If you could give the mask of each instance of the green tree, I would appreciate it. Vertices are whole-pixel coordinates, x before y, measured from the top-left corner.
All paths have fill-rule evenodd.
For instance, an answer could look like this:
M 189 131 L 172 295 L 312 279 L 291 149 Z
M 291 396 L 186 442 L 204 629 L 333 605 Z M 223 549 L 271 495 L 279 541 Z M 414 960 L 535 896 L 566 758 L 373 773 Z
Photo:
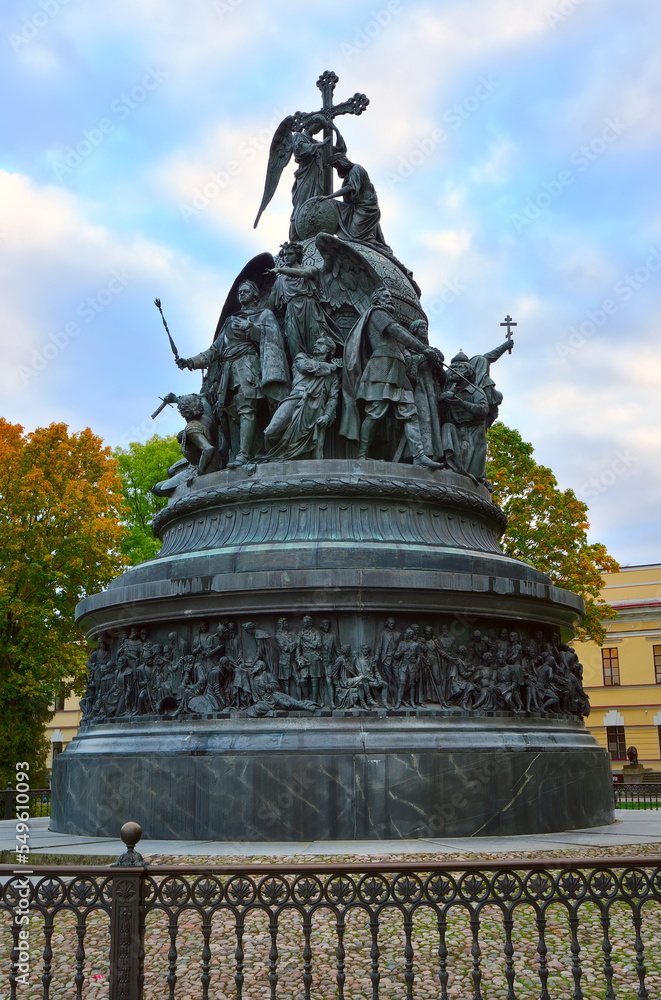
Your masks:
M 115 448 L 113 454 L 118 463 L 123 482 L 123 492 L 128 513 L 125 522 L 127 533 L 122 544 L 122 552 L 133 565 L 155 557 L 160 549 L 161 543 L 152 533 L 151 522 L 156 512 L 166 505 L 167 500 L 156 496 L 150 491 L 152 485 L 167 478 L 167 469 L 182 457 L 176 437 L 163 437 L 154 435 L 144 443 L 131 443 L 127 449 Z
M 615 611 L 599 597 L 603 583 L 601 574 L 605 571 L 615 572 L 620 568 L 601 543 L 588 543 L 588 508 L 571 489 L 560 490 L 551 469 L 537 464 L 533 458 L 533 446 L 523 440 L 519 432 L 498 422 L 489 430 L 487 472 L 493 487 L 493 499 L 507 514 L 508 526 L 501 543 L 506 554 L 522 559 L 548 575 L 555 585 L 571 590 L 583 597 L 586 607 L 586 619 L 576 632 L 579 637 L 592 639 L 601 645 L 606 633 L 602 621 L 615 617 Z
M 34 785 L 45 779 L 44 766 L 48 748 L 42 730 L 51 716 L 54 699 L 62 684 L 66 693 L 84 689 L 86 648 L 74 619 L 75 605 L 86 595 L 104 588 L 126 563 L 119 550 L 124 531 L 120 521 L 124 511 L 121 480 L 111 452 L 89 429 L 70 435 L 65 424 L 54 424 L 25 435 L 22 427 L 0 419 L 0 787 L 13 778 L 15 761 L 29 761 Z

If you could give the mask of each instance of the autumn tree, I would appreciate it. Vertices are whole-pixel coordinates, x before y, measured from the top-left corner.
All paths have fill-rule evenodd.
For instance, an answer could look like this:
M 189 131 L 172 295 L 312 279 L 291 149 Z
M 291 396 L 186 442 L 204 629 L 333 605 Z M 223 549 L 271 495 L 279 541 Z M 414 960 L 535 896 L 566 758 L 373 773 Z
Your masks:
M 127 531 L 121 550 L 133 565 L 155 557 L 160 549 L 161 543 L 152 533 L 151 522 L 157 511 L 167 504 L 167 499 L 158 497 L 151 493 L 151 486 L 167 477 L 167 469 L 182 457 L 177 437 L 163 437 L 155 435 L 144 443 L 131 443 L 127 449 L 117 448 L 112 453 L 117 460 L 123 483 L 123 491 L 126 507 L 125 524 Z
M 561 490 L 551 470 L 536 463 L 533 457 L 533 446 L 523 440 L 519 432 L 498 422 L 490 429 L 488 445 L 488 477 L 493 485 L 493 499 L 508 515 L 508 527 L 500 544 L 508 555 L 524 560 L 549 576 L 554 584 L 579 594 L 586 603 L 586 618 L 577 633 L 580 638 L 590 638 L 601 644 L 606 634 L 602 621 L 615 617 L 614 610 L 600 599 L 603 571 L 616 572 L 619 568 L 617 563 L 607 552 L 604 544 L 587 542 L 588 508 L 571 489 Z
M 126 563 L 119 550 L 125 531 L 120 522 L 124 509 L 121 478 L 111 452 L 90 429 L 70 434 L 65 424 L 54 424 L 25 435 L 22 427 L 0 419 L 0 788 L 13 778 L 15 761 L 28 760 L 34 784 L 45 779 L 45 761 L 48 750 L 43 727 L 51 717 L 55 695 L 63 685 L 66 692 L 83 690 L 87 650 L 81 633 L 73 621 L 76 604 L 86 595 L 103 589 Z

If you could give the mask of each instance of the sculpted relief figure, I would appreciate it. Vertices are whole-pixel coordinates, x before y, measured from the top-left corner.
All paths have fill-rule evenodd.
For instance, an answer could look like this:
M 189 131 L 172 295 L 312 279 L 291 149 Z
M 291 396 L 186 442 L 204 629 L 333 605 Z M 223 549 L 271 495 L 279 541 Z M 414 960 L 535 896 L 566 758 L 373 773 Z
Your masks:
M 406 707 L 415 708 L 416 687 L 418 678 L 419 660 L 419 644 L 415 637 L 414 629 L 410 627 L 405 630 L 402 638 L 399 643 L 394 655 L 394 666 L 397 683 L 397 691 L 395 705 L 396 709 L 400 708 L 403 702 Z
M 89 718 L 93 713 L 99 702 L 105 678 L 111 667 L 111 659 L 108 641 L 104 636 L 100 636 L 97 642 L 97 649 L 92 651 L 87 661 L 88 676 L 85 693 L 80 702 L 80 706 L 83 720 Z
M 503 396 L 496 389 L 490 374 L 490 365 L 511 348 L 512 339 L 484 355 L 478 355 L 470 359 L 461 351 L 452 360 L 443 391 L 440 395 L 442 420 L 441 435 L 444 459 L 449 468 L 468 476 L 476 483 L 486 483 L 487 428 L 495 421 Z
M 319 688 L 323 670 L 323 644 L 320 631 L 314 626 L 311 616 L 304 616 L 302 624 L 302 629 L 298 637 L 298 654 L 297 659 L 299 670 L 299 678 L 304 699 L 319 703 Z
M 210 400 L 218 423 L 228 422 L 238 433 L 238 447 L 224 446 L 236 456 L 228 464 L 229 468 L 245 465 L 254 457 L 260 407 L 269 398 L 277 401 L 285 397 L 289 387 L 289 373 L 281 331 L 273 313 L 259 305 L 259 289 L 253 281 L 245 281 L 238 288 L 239 311 L 227 318 L 211 348 L 191 358 L 178 358 L 177 363 L 180 368 L 207 369 L 202 392 Z
M 253 665 L 251 671 L 251 683 L 253 699 L 253 703 L 247 711 L 246 715 L 258 717 L 273 715 L 277 709 L 295 710 L 309 712 L 315 711 L 317 707 L 315 702 L 308 700 L 299 700 L 288 695 L 279 690 L 277 680 L 264 661 L 258 658 Z
M 374 292 L 371 305 L 361 317 L 347 338 L 344 351 L 343 392 L 344 407 L 340 435 L 359 442 L 358 458 L 367 458 L 378 425 L 392 414 L 401 424 L 415 465 L 430 468 L 440 467 L 424 453 L 418 416 L 412 387 L 406 372 L 406 351 L 420 353 L 420 342 L 394 319 L 392 296 L 386 288 Z M 432 348 L 424 348 L 421 353 L 430 359 L 435 356 Z M 364 419 L 360 423 L 359 400 L 364 404 Z
M 290 460 L 312 454 L 315 459 L 323 459 L 326 428 L 335 421 L 340 384 L 339 374 L 342 364 L 341 359 L 328 360 L 335 347 L 334 342 L 322 332 L 315 342 L 310 356 L 304 353 L 296 354 L 293 365 L 293 383 L 290 393 L 277 409 L 264 433 L 268 459 Z
M 163 399 L 164 403 L 176 404 L 181 415 L 186 421 L 186 427 L 177 434 L 183 456 L 191 466 L 196 467 L 200 476 L 217 468 L 217 423 L 211 406 L 206 396 L 197 394 L 187 394 L 179 396 L 170 392 Z
M 387 618 L 384 629 L 378 635 L 374 653 L 374 659 L 377 671 L 388 687 L 388 693 L 391 701 L 396 700 L 397 688 L 397 682 L 394 669 L 394 655 L 402 635 L 396 629 L 396 624 L 394 618 Z
M 299 243 L 286 243 L 281 247 L 284 264 L 274 267 L 275 279 L 269 301 L 276 315 L 282 319 L 285 338 L 292 360 L 300 354 L 311 355 L 316 341 L 322 333 L 333 343 L 342 341 L 339 333 L 321 305 L 321 284 L 322 270 L 314 266 L 302 266 L 303 246 Z
M 351 161 L 346 155 L 346 145 L 338 132 L 338 143 L 331 162 L 342 181 L 342 186 L 331 194 L 322 196 L 324 200 L 342 198 L 343 202 L 340 206 L 340 230 L 348 239 L 379 244 L 388 250 L 380 224 L 381 214 L 375 189 L 365 168 Z
M 277 668 L 277 674 L 280 690 L 284 693 L 300 699 L 300 685 L 298 679 L 298 671 L 296 661 L 296 653 L 298 645 L 298 635 L 290 628 L 288 618 L 282 617 L 278 619 L 275 639 L 279 652 Z
M 333 669 L 338 653 L 338 645 L 337 638 L 328 619 L 324 619 L 321 623 L 320 637 L 322 646 L 321 653 L 324 687 L 323 702 L 331 708 L 335 708 L 335 686 L 336 676 Z
M 179 631 L 169 631 L 166 643 L 152 641 L 164 634 L 145 628 L 123 629 L 114 640 L 114 654 L 108 634 L 101 636 L 88 661 L 88 684 L 82 703 L 84 722 L 99 722 L 111 718 L 171 713 L 174 719 L 191 714 L 206 715 L 232 710 L 261 716 L 277 710 L 350 709 L 415 709 L 548 714 L 588 716 L 590 705 L 582 685 L 582 667 L 574 650 L 555 635 L 525 633 L 523 629 L 461 627 L 464 643 L 453 638 L 447 621 L 437 631 L 432 624 L 410 624 L 400 634 L 392 617 L 376 635 L 374 646 L 361 641 L 357 655 L 338 635 L 328 618 L 317 627 L 309 614 L 304 616 L 299 630 L 290 626 L 288 618 L 278 617 L 275 635 L 251 621 L 242 624 L 241 639 L 233 622 L 197 622 L 189 643 Z

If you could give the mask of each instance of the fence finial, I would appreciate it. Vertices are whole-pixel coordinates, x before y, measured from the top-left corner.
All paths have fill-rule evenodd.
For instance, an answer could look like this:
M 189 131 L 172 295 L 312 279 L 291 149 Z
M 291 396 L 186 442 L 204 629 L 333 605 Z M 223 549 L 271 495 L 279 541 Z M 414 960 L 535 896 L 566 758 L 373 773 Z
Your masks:
M 120 831 L 121 838 L 128 849 L 120 855 L 114 865 L 118 867 L 148 867 L 141 854 L 134 849 L 136 844 L 139 842 L 142 836 L 142 828 L 137 822 L 129 821 L 123 825 Z

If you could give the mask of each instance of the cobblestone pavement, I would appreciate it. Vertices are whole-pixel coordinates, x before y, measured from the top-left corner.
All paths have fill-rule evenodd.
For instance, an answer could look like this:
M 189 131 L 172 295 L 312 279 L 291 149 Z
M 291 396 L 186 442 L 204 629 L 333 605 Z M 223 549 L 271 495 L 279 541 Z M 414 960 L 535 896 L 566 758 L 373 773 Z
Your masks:
M 344 996 L 353 1000 L 372 997 L 370 934 L 367 914 L 356 909 L 348 918 L 344 941 L 346 978 Z M 413 993 L 416 1000 L 439 997 L 438 932 L 432 909 L 420 909 L 415 913 L 412 936 L 415 974 Z M 394 909 L 383 913 L 379 934 L 381 980 L 378 995 L 385 1000 L 397 1000 L 406 996 L 403 916 Z M 271 940 L 266 913 L 253 911 L 246 921 L 243 997 L 247 1000 L 268 1000 L 270 993 L 268 974 Z M 513 931 L 517 1000 L 529 1000 L 540 995 L 538 936 L 532 908 L 517 908 Z M 559 904 L 550 910 L 546 933 L 549 975 L 548 988 L 551 998 L 577 997 L 571 970 L 570 931 L 566 912 Z M 480 931 L 483 1000 L 506 999 L 503 922 L 498 907 L 484 909 Z M 607 996 L 603 974 L 602 927 L 594 904 L 583 905 L 579 929 L 582 996 L 587 1000 L 603 1000 Z M 280 916 L 277 943 L 279 955 L 277 997 L 303 1000 L 301 916 L 290 910 Z M 638 997 L 633 928 L 629 907 L 624 903 L 612 907 L 610 933 L 617 1000 Z M 471 933 L 467 913 L 456 906 L 448 919 L 448 995 L 462 1000 L 473 996 Z M 313 920 L 313 980 L 311 994 L 315 1000 L 336 998 L 336 923 L 330 911 L 318 911 Z M 202 938 L 200 916 L 191 910 L 179 921 L 176 1000 L 199 1000 Z M 56 916 L 52 945 L 54 956 L 50 1000 L 74 1000 L 77 994 L 74 978 L 77 941 L 74 915 L 64 911 Z M 212 976 L 209 994 L 214 1000 L 235 999 L 234 924 L 231 914 L 221 911 L 214 917 L 211 940 Z M 548 850 L 524 853 L 480 854 L 465 852 L 448 857 L 435 854 L 393 854 L 376 857 L 289 855 L 287 863 L 364 862 L 393 863 L 412 861 L 423 867 L 431 862 L 492 861 L 522 862 L 549 857 Z M 146 924 L 145 1000 L 167 1000 L 170 994 L 167 981 L 169 940 L 166 914 L 151 911 Z M 108 996 L 108 919 L 95 912 L 88 919 L 85 941 L 85 979 L 82 995 L 87 1000 L 99 1000 Z M 646 983 L 650 998 L 661 998 L 661 904 L 650 901 L 645 908 L 642 933 L 645 944 Z M 553 851 L 554 859 L 640 857 L 661 858 L 660 843 Z M 42 1000 L 41 967 L 44 934 L 37 918 L 30 924 L 32 965 L 29 986 L 18 986 L 20 1000 Z M 4 914 L 0 953 L 0 998 L 9 997 L 9 918 Z M 208 857 L 149 856 L 143 851 L 149 864 L 210 864 Z M 283 857 L 252 857 L 250 863 L 283 864 Z M 222 864 L 246 864 L 246 857 L 222 858 Z

